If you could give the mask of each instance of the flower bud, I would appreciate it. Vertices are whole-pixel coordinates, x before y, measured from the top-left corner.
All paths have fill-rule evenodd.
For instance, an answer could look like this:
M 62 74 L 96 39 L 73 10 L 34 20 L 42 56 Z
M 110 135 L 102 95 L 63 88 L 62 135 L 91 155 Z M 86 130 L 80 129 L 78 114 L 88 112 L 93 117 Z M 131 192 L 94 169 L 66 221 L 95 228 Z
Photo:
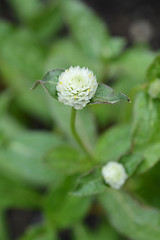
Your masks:
M 112 162 L 108 162 L 106 165 L 102 167 L 102 175 L 106 183 L 110 185 L 112 187 L 116 189 L 120 189 L 121 187 L 125 182 L 128 176 L 127 175 L 125 169 L 122 164 L 116 162 L 110 161 Z
M 73 67 L 71 65 L 71 67 L 60 74 L 57 86 L 58 100 L 66 105 L 71 105 L 69 106 L 73 107 L 78 110 L 81 109 L 86 106 L 86 104 L 90 102 L 91 98 L 94 96 L 98 86 L 98 84 L 94 75 L 92 71 L 88 70 L 88 68 Z

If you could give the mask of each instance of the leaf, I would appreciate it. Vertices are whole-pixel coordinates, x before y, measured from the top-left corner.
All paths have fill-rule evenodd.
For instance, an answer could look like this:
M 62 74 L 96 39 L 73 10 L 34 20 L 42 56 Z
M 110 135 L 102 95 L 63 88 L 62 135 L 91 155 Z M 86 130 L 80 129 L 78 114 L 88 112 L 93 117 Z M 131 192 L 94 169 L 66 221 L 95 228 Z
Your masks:
M 4 44 L 6 40 L 6 38 L 10 36 L 14 31 L 14 27 L 12 25 L 5 21 L 1 19 L 0 24 L 0 40 L 1 44 Z
M 160 135 L 159 136 L 160 127 L 159 122 L 160 112 L 159 110 L 160 104 L 157 100 L 153 100 L 144 92 L 139 92 L 136 98 L 134 106 L 133 118 L 132 131 L 132 136 L 134 148 L 138 148 L 143 147 L 144 144 L 146 144 L 154 142 L 158 140 Z
M 160 79 L 157 78 L 151 82 L 150 83 L 148 87 L 148 94 L 153 98 L 160 98 Z
M 141 88 L 144 81 L 147 68 L 154 58 L 155 53 L 151 51 L 146 47 L 134 46 L 136 47 L 129 48 L 124 52 L 110 64 L 109 69 L 109 77 L 107 73 L 106 74 L 110 80 L 110 78 L 116 80 L 112 82 L 112 87 L 116 92 L 120 92 L 124 93 L 131 98 L 131 101 L 135 102 L 135 96 L 137 92 Z M 133 104 L 117 104 L 113 105 L 107 104 L 107 108 L 105 104 L 100 104 L 98 105 L 93 105 L 92 109 L 97 111 L 95 113 L 101 125 L 102 123 L 104 127 L 112 122 L 116 123 L 129 122 L 132 118 L 132 110 Z
M 128 101 L 130 102 L 129 98 L 125 95 L 121 93 L 115 93 L 113 89 L 108 86 L 103 84 L 99 84 L 95 94 L 93 98 L 91 100 L 90 104 L 96 104 L 103 103 L 114 104 L 121 101 Z
M 151 208 L 148 207 L 141 204 L 132 198 L 127 194 L 121 191 L 117 191 L 110 189 L 108 189 L 106 193 L 100 196 L 100 201 L 106 212 L 112 225 L 122 234 L 129 238 L 136 240 L 151 240 L 149 239 L 159 240 L 160 238 L 160 230 L 159 226 L 160 222 L 160 214 L 159 210 Z
M 150 205 L 158 209 L 160 209 L 160 203 L 159 198 L 160 200 L 159 181 L 160 163 L 159 161 L 157 164 L 148 171 L 142 174 L 130 179 L 127 184 L 127 188 L 132 192 L 138 196 L 138 199 L 142 199 L 142 201 L 146 204 Z
M 65 144 L 52 149 L 47 155 L 46 154 L 45 160 L 49 165 L 52 168 L 66 175 L 69 175 L 83 172 L 89 170 L 93 165 L 93 163 L 91 159 L 88 159 L 83 155 L 76 149 L 66 144 Z
M 146 77 L 149 82 L 151 82 L 157 78 L 160 78 L 160 56 L 157 56 L 153 62 L 152 62 L 147 71 Z
M 29 23 L 29 27 L 33 30 L 34 33 L 39 39 L 44 41 L 53 39 L 53 38 L 57 33 L 63 27 L 62 16 L 60 6 L 60 2 L 57 1 L 57 2 L 54 1 L 44 5 L 47 7 L 44 7 L 42 11 L 39 12 L 34 16 L 33 17 Z M 53 63 L 52 68 L 54 65 Z
M 46 120 L 50 119 L 49 111 L 47 111 L 48 106 L 46 101 L 46 97 L 41 93 L 36 91 L 35 93 L 31 92 L 29 88 L 30 88 L 34 81 L 42 76 L 44 67 L 45 51 L 44 47 L 37 41 L 35 37 L 30 31 L 23 28 L 15 28 L 10 24 L 5 23 L 1 22 L 0 27 L 0 43 L 1 46 L 0 51 L 0 69 L 3 81 L 5 85 L 9 86 L 11 93 L 14 97 L 14 104 L 17 104 L 24 110 L 37 116 Z
M 87 213 L 90 206 L 90 198 L 78 198 L 74 196 L 71 196 L 69 193 L 75 182 L 75 175 L 74 177 L 66 178 L 63 185 L 58 189 L 54 190 L 51 189 L 49 193 L 46 197 L 46 199 L 44 203 L 44 209 L 45 215 L 52 226 L 60 228 L 65 228 L 70 227 L 80 221 Z
M 15 178 L 10 175 L 7 177 L 8 176 L 4 176 L 4 174 L 3 170 L 1 170 L 0 183 L 0 195 L 3 196 L 0 200 L 0 210 L 5 209 L 12 208 L 16 208 L 33 207 L 40 208 L 40 207 L 42 203 L 42 195 L 32 187 L 27 185 L 27 184 L 15 179 Z
M 38 42 L 34 36 L 30 31 L 23 28 L 14 28 L 14 30 L 10 31 L 10 35 L 8 32 L 8 37 L 4 40 L 0 40 L 1 46 L 0 53 L 1 59 L 0 63 L 0 67 L 4 81 L 17 91 L 21 92 L 21 91 L 25 92 L 29 88 L 31 83 L 36 79 L 39 79 L 43 72 L 43 68 L 45 53 L 43 46 Z
M 104 133 L 98 140 L 97 145 L 95 150 L 96 158 L 99 161 L 97 162 L 101 162 L 105 163 L 109 161 L 116 161 L 119 159 L 130 150 L 131 142 L 130 130 L 130 126 L 126 125 L 118 125 L 116 126 L 111 128 Z
M 34 89 L 40 84 L 41 84 L 47 93 L 52 97 L 56 99 L 58 99 L 57 90 L 56 88 L 58 80 L 60 75 L 64 70 L 56 69 L 54 70 L 50 70 L 52 71 L 47 72 L 43 79 L 44 80 L 37 80 L 33 86 L 32 89 Z
M 0 98 L 0 116 L 6 112 L 7 112 L 8 107 L 10 102 L 11 102 L 12 96 L 11 92 L 9 91 L 11 90 L 7 90 L 2 92 L 1 91 Z
M 87 240 L 106 240 L 106 235 L 108 240 L 121 240 L 120 236 L 117 233 L 105 220 L 103 223 L 101 218 L 101 222 L 100 227 L 98 224 L 98 228 L 96 225 L 96 229 L 90 229 L 85 226 L 81 224 L 76 225 L 73 230 L 74 232 L 75 240 L 82 240 L 80 239 Z
M 57 136 L 49 133 L 41 132 L 28 132 L 22 131 L 21 133 L 17 134 L 15 138 L 12 139 L 8 145 L 4 148 L 0 150 L 0 168 L 8 175 L 14 176 L 15 179 L 19 179 L 30 182 L 36 184 L 46 185 L 48 183 L 52 181 L 56 178 L 56 184 L 61 180 L 62 176 L 49 168 L 45 163 L 43 159 L 46 153 L 53 147 L 58 145 L 62 143 L 62 140 Z
M 101 169 L 95 169 L 91 171 L 91 172 L 81 176 L 77 181 L 75 188 L 71 193 L 72 195 L 80 197 L 88 196 L 97 194 L 101 193 L 105 191 L 107 187 L 104 183 L 102 177 L 100 170 Z
M 46 96 L 43 91 L 43 89 L 40 89 L 40 88 L 33 92 L 29 88 L 24 92 L 20 93 L 16 95 L 15 104 L 15 108 L 22 110 L 28 113 L 36 119 L 41 119 L 39 120 L 45 123 L 43 124 L 49 124 L 51 121 L 51 115 L 49 109 L 47 100 Z
M 110 39 L 108 39 L 108 44 L 107 42 L 108 47 L 106 46 L 103 53 L 104 57 L 104 58 L 109 57 L 114 58 L 112 57 L 117 57 L 123 50 L 126 44 L 126 40 L 124 38 L 120 37 L 110 37 Z
M 109 37 L 108 35 L 108 31 L 104 23 L 98 18 L 94 12 L 83 3 L 79 1 L 64 1 L 62 7 L 63 7 L 63 11 L 64 19 L 69 25 L 71 32 L 73 36 L 80 46 L 88 55 L 96 57 L 100 57 L 107 46 L 107 42 Z
M 17 15 L 20 19 L 20 20 L 24 21 L 24 22 L 29 20 L 35 16 L 42 8 L 42 3 L 38 0 L 24 0 L 22 5 L 22 3 L 21 0 L 8 0 L 10 4 L 13 8 Z
M 136 87 L 143 83 L 145 78 L 146 72 L 147 69 L 152 62 L 155 56 L 155 53 L 151 51 L 146 47 L 136 46 L 133 47 L 128 49 L 116 59 L 115 63 L 111 66 L 113 67 L 112 72 L 114 72 L 114 77 L 119 78 L 117 79 L 119 80 L 114 83 L 114 87 L 115 89 L 121 91 L 125 91 L 127 95 L 128 94 Z
M 56 234 L 53 230 L 49 229 L 49 227 L 43 224 L 35 224 L 33 225 L 27 229 L 27 230 L 23 236 L 18 239 L 20 240 L 57 240 Z
M 4 145 L 6 146 L 7 143 L 10 139 L 11 138 L 20 132 L 25 127 L 21 125 L 20 122 L 19 122 L 14 118 L 8 114 L 3 114 L 5 115 L 0 116 L 0 137 L 1 139 L 0 144 L 1 147 L 1 143 L 4 148 L 3 144 Z
M 158 142 L 150 144 L 139 150 L 140 151 L 142 156 L 143 156 L 143 160 L 140 165 L 137 171 L 135 172 L 138 174 L 140 174 L 148 170 L 154 166 L 160 159 L 160 142 Z
M 119 162 L 122 164 L 123 164 L 124 167 L 128 176 L 132 176 L 133 174 L 136 170 L 138 166 L 142 163 L 143 157 L 142 155 L 137 153 L 132 153 L 134 154 L 127 155 L 122 157 Z
M 152 167 L 159 161 L 160 157 L 160 153 L 159 149 L 160 143 L 159 144 L 160 134 L 160 127 L 159 123 L 160 113 L 160 103 L 158 99 L 153 99 L 149 97 L 146 93 L 142 92 L 140 92 L 137 96 L 134 107 L 134 115 L 132 129 L 132 131 L 133 151 L 141 154 L 143 159 L 143 160 L 137 171 L 137 173 L 141 173 L 147 170 Z

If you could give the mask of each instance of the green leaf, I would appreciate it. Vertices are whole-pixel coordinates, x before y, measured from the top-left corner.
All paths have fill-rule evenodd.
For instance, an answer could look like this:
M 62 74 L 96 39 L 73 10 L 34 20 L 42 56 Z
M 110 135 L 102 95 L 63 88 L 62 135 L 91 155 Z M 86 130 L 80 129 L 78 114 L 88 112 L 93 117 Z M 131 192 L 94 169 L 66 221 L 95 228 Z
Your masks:
M 129 238 L 136 240 L 151 240 L 149 239 L 159 240 L 160 238 L 160 227 L 159 229 L 160 221 L 160 211 L 143 205 L 138 202 L 132 198 L 127 194 L 121 191 L 117 191 L 109 189 L 108 189 L 106 193 L 100 196 L 100 201 L 106 212 L 112 225 L 121 233 Z
M 63 8 L 64 13 L 63 13 L 65 21 L 66 22 L 68 23 L 73 36 L 80 46 L 88 55 L 96 57 L 100 57 L 103 53 L 104 52 L 106 47 L 107 47 L 108 35 L 108 31 L 104 23 L 98 18 L 94 12 L 83 3 L 79 1 L 65 1 L 62 6 Z
M 40 92 L 36 92 L 34 93 L 29 90 L 35 80 L 40 79 L 43 73 L 44 66 L 45 52 L 44 46 L 43 46 L 37 41 L 35 37 L 30 31 L 23 28 L 13 28 L 12 25 L 1 22 L 0 27 L 0 43 L 1 46 L 0 51 L 0 69 L 2 77 L 3 83 L 11 88 L 11 93 L 14 97 L 14 104 L 18 104 L 22 109 L 30 113 L 34 114 L 35 117 L 39 117 L 45 119 L 43 120 L 48 120 L 50 117 L 47 104 L 45 95 Z
M 100 226 L 96 227 L 96 229 L 90 229 L 85 226 L 81 224 L 76 225 L 73 230 L 74 232 L 74 239 L 77 240 L 82 240 L 80 239 L 87 240 L 106 240 L 106 235 L 108 240 L 122 240 L 120 236 L 117 233 L 106 221 L 104 222 L 103 223 L 101 218 L 101 222 Z
M 17 15 L 20 19 L 20 20 L 25 21 L 27 21 L 34 17 L 42 8 L 42 3 L 38 0 L 23 0 L 23 5 L 21 1 L 22 0 L 8 0 L 8 1 L 13 8 Z
M 52 71 L 47 72 L 43 79 L 44 80 L 37 80 L 32 88 L 33 89 L 34 89 L 40 84 L 41 84 L 47 93 L 52 97 L 56 99 L 58 99 L 57 91 L 56 87 L 57 85 L 58 79 L 60 75 L 64 70 L 56 69 L 54 70 L 50 70 Z
M 33 207 L 40 208 L 40 207 L 42 203 L 42 195 L 37 191 L 33 188 L 29 186 L 25 183 L 20 182 L 20 181 L 15 179 L 12 175 L 9 175 L 9 177 L 4 176 L 4 172 L 1 171 L 0 182 L 0 195 L 4 197 L 1 197 L 0 200 L 0 209 L 15 208 Z
M 127 175 L 129 176 L 133 175 L 133 174 L 136 170 L 137 168 L 141 163 L 143 159 L 143 156 L 142 155 L 137 153 L 132 153 L 134 154 L 127 155 L 122 157 L 119 162 L 124 165 Z
M 138 169 L 136 172 L 137 173 L 142 173 L 153 167 L 160 159 L 160 142 L 155 142 L 157 143 L 154 143 L 144 146 L 144 148 L 140 149 L 140 152 L 143 157 L 143 160 Z
M 96 104 L 103 103 L 114 104 L 121 101 L 128 101 L 130 102 L 129 98 L 125 95 L 121 93 L 115 93 L 113 89 L 110 87 L 104 84 L 99 84 L 94 97 L 91 100 L 90 104 Z
M 130 150 L 131 142 L 130 130 L 130 126 L 126 125 L 118 125 L 114 127 L 113 127 L 108 130 L 101 136 L 100 137 L 97 143 L 97 146 L 95 150 L 96 158 L 99 161 L 97 162 L 101 162 L 105 163 L 109 161 L 116 161 Z
M 36 39 L 32 33 L 28 30 L 24 28 L 14 28 L 14 32 L 13 30 L 8 33 L 8 37 L 4 40 L 0 40 L 1 45 L 0 54 L 1 58 L 0 65 L 1 72 L 5 82 L 11 86 L 15 90 L 20 92 L 21 91 L 25 92 L 29 88 L 31 83 L 36 79 L 39 79 L 43 72 L 43 67 L 45 54 L 44 47 Z
M 148 94 L 153 98 L 160 98 L 160 79 L 157 78 L 151 82 L 148 87 Z
M 107 45 L 108 45 L 108 49 L 107 46 L 106 46 L 104 50 L 104 53 L 103 54 L 105 58 L 108 57 L 115 57 L 119 55 L 123 50 L 126 44 L 126 40 L 124 38 L 120 37 L 111 37 L 108 41 Z
M 0 97 L 0 116 L 6 112 L 7 112 L 8 107 L 10 102 L 11 102 L 12 96 L 11 92 L 8 90 L 1 92 Z
M 160 116 L 160 112 L 159 110 L 160 104 L 158 100 L 152 100 L 147 94 L 143 92 L 139 92 L 137 96 L 134 104 L 133 121 L 132 128 L 132 132 L 133 144 L 134 148 L 138 148 L 143 147 L 144 144 L 146 144 L 154 142 L 158 140 L 160 135 L 159 133 L 160 129 L 159 120 L 158 120 Z
M 88 173 L 81 176 L 77 181 L 75 188 L 71 193 L 72 195 L 80 197 L 88 196 L 97 194 L 101 193 L 105 191 L 107 187 L 104 183 L 102 177 L 100 170 L 101 169 L 94 169 Z
M 46 7 L 36 15 L 33 17 L 29 23 L 30 28 L 31 28 L 36 36 L 37 37 L 41 40 L 48 40 L 53 39 L 53 38 L 62 27 L 62 16 L 60 6 L 60 2 L 56 1 L 54 1 L 44 5 L 46 6 Z M 52 68 L 54 65 L 53 63 Z
M 70 227 L 80 221 L 87 213 L 90 206 L 90 198 L 78 198 L 74 196 L 71 196 L 69 193 L 75 182 L 75 177 L 71 177 L 73 178 L 66 178 L 63 185 L 58 189 L 54 190 L 51 189 L 51 190 L 47 196 L 46 195 L 46 200 L 44 204 L 44 210 L 45 214 L 51 225 L 52 226 L 57 227 L 61 229 L 62 228 Z
M 3 21 L 1 18 L 0 25 L 0 43 L 3 44 L 5 43 L 7 37 L 9 37 L 14 31 L 14 27 L 10 24 L 8 23 L 10 22 Z
M 1 142 L 0 140 L 0 145 L 1 147 L 1 143 L 4 148 L 3 144 L 6 145 L 11 138 L 20 132 L 24 128 L 21 124 L 20 122 L 19 122 L 14 118 L 8 114 L 3 114 L 5 115 L 0 116 L 0 136 Z
M 46 96 L 43 91 L 44 90 L 40 88 L 33 92 L 28 88 L 25 92 L 19 93 L 16 95 L 15 104 L 15 108 L 22 110 L 28 113 L 36 119 L 39 119 L 46 124 L 51 123 L 51 115 L 49 109 L 48 102 Z
M 147 71 L 146 77 L 149 82 L 151 82 L 157 78 L 160 78 L 160 56 L 157 56 L 150 66 L 149 67 Z
M 114 74 L 113 78 L 114 77 L 119 78 L 117 79 L 119 80 L 114 83 L 114 87 L 117 90 L 121 91 L 125 91 L 126 93 L 127 94 L 140 84 L 144 83 L 146 72 L 147 69 L 152 62 L 155 56 L 155 53 L 151 51 L 146 47 L 135 46 L 127 49 L 124 53 L 119 56 L 111 67 L 113 67 L 112 71 Z
M 55 170 L 59 171 L 64 174 L 68 175 L 72 174 L 79 173 L 89 170 L 93 165 L 93 163 L 91 159 L 88 159 L 77 150 L 69 145 L 65 144 L 67 145 L 62 145 L 52 149 L 46 156 L 45 159 L 49 166 Z
M 160 153 L 159 149 L 160 145 L 159 138 L 160 140 L 160 127 L 159 123 L 160 113 L 160 104 L 158 99 L 151 99 L 146 93 L 142 92 L 140 92 L 137 96 L 135 101 L 134 110 L 134 115 L 132 128 L 133 150 L 135 152 L 140 153 L 143 159 L 143 160 L 137 171 L 137 173 L 141 173 L 147 170 L 152 167 L 159 161 L 160 157 Z
M 40 184 L 44 185 L 52 181 L 56 178 L 57 184 L 61 180 L 62 176 L 49 168 L 45 163 L 43 159 L 46 153 L 53 147 L 58 145 L 62 143 L 62 140 L 56 135 L 50 133 L 44 132 L 27 132 L 23 131 L 15 136 L 10 142 L 7 147 L 0 150 L 0 166 L 3 171 L 8 175 L 14 176 L 15 179 L 22 179 L 20 180 L 31 182 L 35 184 Z
M 23 236 L 18 239 L 21 240 L 57 240 L 56 234 L 53 230 L 49 229 L 49 227 L 43 224 L 43 225 L 34 224 L 34 225 L 27 229 L 27 230 Z
M 132 178 L 127 182 L 127 190 L 128 188 L 130 192 L 134 192 L 135 197 L 137 194 L 138 199 L 142 199 L 142 201 L 146 204 L 150 205 L 158 209 L 160 209 L 160 203 L 159 198 L 160 200 L 159 181 L 160 163 L 159 161 L 155 166 L 148 171 L 142 174 Z

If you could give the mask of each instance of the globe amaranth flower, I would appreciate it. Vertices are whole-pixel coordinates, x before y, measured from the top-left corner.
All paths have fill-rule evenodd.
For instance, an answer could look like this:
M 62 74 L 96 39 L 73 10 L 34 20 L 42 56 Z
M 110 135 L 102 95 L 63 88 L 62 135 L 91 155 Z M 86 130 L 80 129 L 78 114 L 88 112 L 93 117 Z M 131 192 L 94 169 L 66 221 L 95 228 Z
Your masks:
M 112 187 L 116 189 L 120 189 L 121 187 L 125 182 L 128 176 L 127 175 L 125 169 L 122 164 L 116 162 L 110 161 L 112 162 L 108 162 L 106 165 L 102 167 L 102 175 L 106 183 L 110 185 Z
M 58 100 L 66 105 L 71 105 L 69 106 L 73 107 L 78 110 L 81 109 L 86 106 L 86 104 L 90 102 L 91 99 L 95 94 L 98 84 L 95 76 L 92 71 L 91 71 L 87 68 L 80 68 L 79 66 L 73 67 L 71 66 L 70 68 L 66 70 L 59 76 L 59 80 L 57 86 Z

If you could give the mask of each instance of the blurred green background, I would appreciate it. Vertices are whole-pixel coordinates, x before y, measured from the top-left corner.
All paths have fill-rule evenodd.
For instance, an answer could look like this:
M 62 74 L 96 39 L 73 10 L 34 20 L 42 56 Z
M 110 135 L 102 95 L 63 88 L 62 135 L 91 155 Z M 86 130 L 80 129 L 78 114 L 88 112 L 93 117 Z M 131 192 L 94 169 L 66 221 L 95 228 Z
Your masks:
M 52 99 L 40 87 L 34 91 L 30 90 L 36 80 L 41 79 L 47 71 L 57 68 L 65 68 L 78 65 L 88 67 L 96 74 L 98 82 L 102 82 L 129 96 L 133 104 L 101 105 L 90 106 L 79 112 L 77 122 L 78 131 L 88 148 L 94 149 L 98 136 L 113 126 L 129 125 L 132 121 L 135 95 L 144 88 L 146 79 L 145 75 L 148 67 L 158 53 L 158 33 L 155 38 L 152 23 L 158 19 L 150 13 L 151 20 L 146 20 L 145 15 L 148 9 L 145 3 L 139 12 L 132 11 L 132 7 L 142 5 L 134 5 L 137 1 L 128 6 L 126 1 L 119 7 L 119 1 L 97 1 L 51 0 L 46 1 L 36 0 L 2 0 L 0 10 L 1 15 L 0 24 L 0 240 L 19 239 L 23 240 L 86 239 L 106 239 L 110 240 L 133 239 L 122 231 L 116 232 L 102 214 L 96 199 L 87 198 L 83 201 L 79 198 L 68 198 L 66 194 L 69 188 L 65 184 L 63 171 L 56 172 L 45 160 L 45 156 L 52 148 L 56 148 L 67 142 L 72 146 L 76 146 L 70 131 L 70 108 Z M 128 186 L 137 196 L 155 207 L 160 208 L 159 196 L 152 198 L 147 189 L 152 192 L 153 197 L 159 189 L 160 178 L 158 178 L 159 165 L 157 168 L 153 168 L 150 172 L 130 181 Z M 79 165 L 74 164 L 71 172 L 79 174 Z M 89 167 L 84 165 L 81 169 L 84 173 Z M 109 143 L 114 145 L 114 140 L 110 138 Z M 132 12 L 133 19 L 129 18 L 129 12 Z M 77 151 L 72 155 L 77 159 Z M 66 183 L 74 181 L 72 179 L 68 179 Z M 64 149 L 64 157 L 68 149 Z M 70 160 L 68 157 L 65 168 Z M 109 22 L 109 28 L 105 19 Z M 107 144 L 107 139 L 105 143 L 104 149 Z M 76 206 L 81 206 L 80 210 Z M 156 49 L 156 52 L 150 49 Z

